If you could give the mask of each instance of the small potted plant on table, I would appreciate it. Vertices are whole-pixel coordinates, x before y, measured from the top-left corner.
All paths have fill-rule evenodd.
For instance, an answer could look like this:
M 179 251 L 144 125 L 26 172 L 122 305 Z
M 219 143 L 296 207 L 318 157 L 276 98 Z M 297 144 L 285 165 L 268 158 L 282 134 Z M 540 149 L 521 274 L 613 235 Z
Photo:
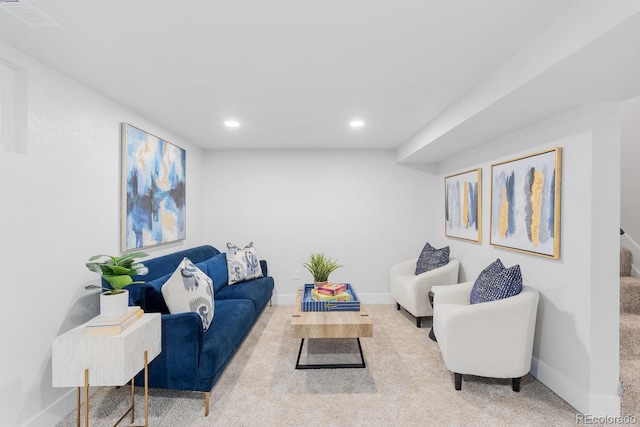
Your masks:
M 316 288 L 327 283 L 330 274 L 337 269 L 344 266 L 339 264 L 337 259 L 333 260 L 329 257 L 322 253 L 312 253 L 309 258 L 302 265 L 312 274 L 314 281 L 314 285 Z
M 111 287 L 107 287 L 100 285 L 87 285 L 84 289 L 101 289 L 105 291 L 100 294 L 100 314 L 107 316 L 114 316 L 126 313 L 129 299 L 128 291 L 124 288 L 129 285 L 143 282 L 138 281 L 134 282 L 131 276 L 140 275 L 147 275 L 148 269 L 143 263 L 134 261 L 137 258 L 141 258 L 149 255 L 141 251 L 122 255 L 118 257 L 107 255 L 98 255 L 91 257 L 86 265 L 88 269 L 99 274 Z

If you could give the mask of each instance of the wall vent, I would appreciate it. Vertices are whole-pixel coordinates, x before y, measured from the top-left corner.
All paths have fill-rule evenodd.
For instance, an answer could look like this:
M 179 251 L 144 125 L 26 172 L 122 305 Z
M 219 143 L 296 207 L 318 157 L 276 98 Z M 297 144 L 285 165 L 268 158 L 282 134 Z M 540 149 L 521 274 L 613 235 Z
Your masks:
M 5 11 L 19 20 L 31 28 L 49 28 L 62 27 L 62 24 L 49 16 L 35 5 L 27 0 L 0 0 L 0 9 Z

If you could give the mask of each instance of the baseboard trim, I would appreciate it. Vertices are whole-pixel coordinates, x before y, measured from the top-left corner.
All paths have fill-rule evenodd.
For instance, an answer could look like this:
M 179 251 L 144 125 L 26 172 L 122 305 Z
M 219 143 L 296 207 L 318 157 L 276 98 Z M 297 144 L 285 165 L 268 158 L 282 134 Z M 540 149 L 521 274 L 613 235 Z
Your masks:
M 75 387 L 73 388 L 48 407 L 25 423 L 22 427 L 49 427 L 57 424 L 72 412 L 76 412 L 76 402 L 77 396 Z M 89 392 L 90 396 L 100 389 L 100 387 L 90 387 Z M 84 403 L 84 393 L 81 393 L 81 404 Z
M 571 381 L 564 375 L 560 372 L 534 357 L 532 359 L 532 367 L 530 373 L 550 389 L 572 406 L 580 413 L 595 416 L 619 416 L 621 401 L 620 396 L 610 395 L 590 395 L 588 390 L 584 390 Z

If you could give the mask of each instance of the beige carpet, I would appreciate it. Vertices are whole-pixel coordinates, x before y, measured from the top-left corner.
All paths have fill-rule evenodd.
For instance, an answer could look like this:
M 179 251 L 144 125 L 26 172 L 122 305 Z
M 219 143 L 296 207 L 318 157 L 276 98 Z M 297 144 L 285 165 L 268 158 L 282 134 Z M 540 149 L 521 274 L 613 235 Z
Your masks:
M 620 248 L 620 336 L 619 340 L 620 362 L 620 373 L 622 393 L 621 414 L 640 414 L 640 282 L 640 278 L 631 276 L 633 255 L 629 249 Z
M 300 340 L 290 338 L 291 306 L 276 306 L 267 308 L 211 393 L 210 416 L 203 417 L 204 398 L 202 393 L 150 390 L 149 425 L 154 426 L 457 426 L 538 426 L 542 425 L 569 426 L 576 424 L 576 410 L 530 375 L 523 379 L 521 393 L 512 392 L 510 380 L 499 380 L 465 376 L 461 392 L 454 389 L 453 376 L 444 366 L 437 344 L 427 338 L 431 321 L 423 322 L 423 329 L 415 328 L 415 319 L 391 305 L 373 305 L 367 307 L 374 323 L 374 337 L 361 339 L 367 369 L 294 370 Z M 112 426 L 129 404 L 128 387 L 102 389 L 90 398 L 90 426 Z M 332 359 L 348 363 L 354 362 L 355 340 L 306 340 L 303 362 L 322 363 Z M 136 388 L 136 423 L 141 425 L 144 421 L 141 389 Z M 75 411 L 65 418 L 58 426 L 75 426 Z

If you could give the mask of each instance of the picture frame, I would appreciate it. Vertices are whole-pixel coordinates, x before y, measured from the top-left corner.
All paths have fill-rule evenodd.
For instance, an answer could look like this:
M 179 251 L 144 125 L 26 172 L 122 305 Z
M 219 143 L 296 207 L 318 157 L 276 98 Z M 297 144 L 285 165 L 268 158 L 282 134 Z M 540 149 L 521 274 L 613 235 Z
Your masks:
M 491 165 L 491 219 L 490 244 L 496 247 L 508 249 L 553 259 L 560 259 L 560 222 L 562 149 L 559 147 Z
M 460 239 L 481 243 L 482 241 L 482 168 L 472 170 L 445 177 L 445 236 Z
M 178 241 L 186 238 L 186 150 L 127 123 L 121 123 L 121 250 L 125 252 Z

